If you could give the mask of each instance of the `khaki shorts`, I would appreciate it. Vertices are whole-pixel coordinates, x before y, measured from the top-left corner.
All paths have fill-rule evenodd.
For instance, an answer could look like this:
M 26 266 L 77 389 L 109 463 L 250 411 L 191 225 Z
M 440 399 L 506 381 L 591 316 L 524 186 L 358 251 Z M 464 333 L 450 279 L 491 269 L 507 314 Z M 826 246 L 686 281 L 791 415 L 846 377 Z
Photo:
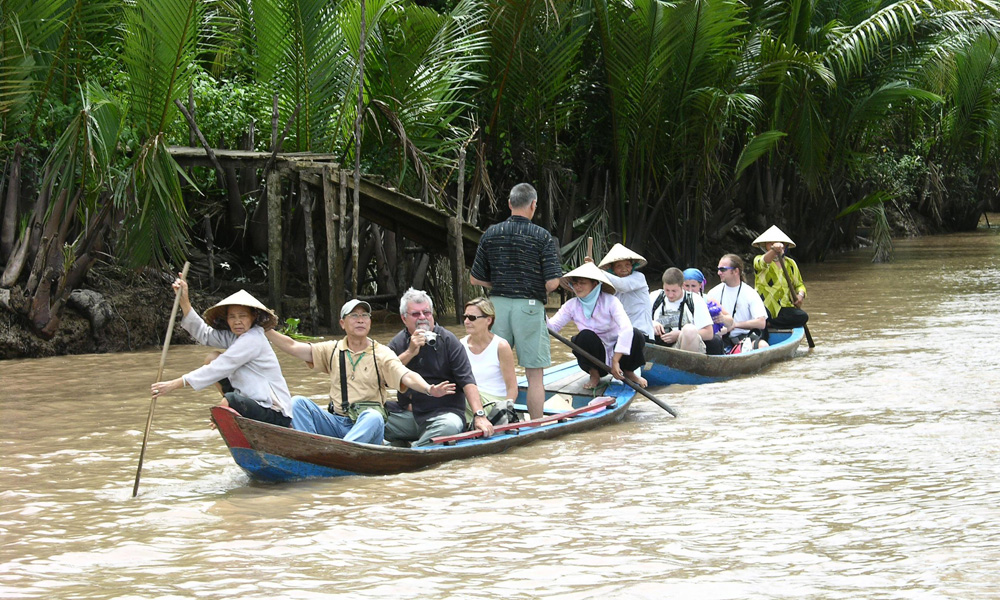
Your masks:
M 546 316 L 544 303 L 538 300 L 494 296 L 490 298 L 495 308 L 496 316 L 492 332 L 508 341 L 516 353 L 518 364 L 525 368 L 545 368 L 551 365 L 550 342 L 546 326 Z

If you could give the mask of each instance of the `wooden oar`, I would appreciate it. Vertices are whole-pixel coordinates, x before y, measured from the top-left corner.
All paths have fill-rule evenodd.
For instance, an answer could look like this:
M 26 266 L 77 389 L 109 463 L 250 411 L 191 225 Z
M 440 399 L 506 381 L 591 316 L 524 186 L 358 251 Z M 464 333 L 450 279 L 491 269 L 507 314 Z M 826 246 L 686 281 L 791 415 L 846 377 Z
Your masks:
M 611 367 L 587 352 L 570 340 L 551 330 L 547 329 L 548 333 L 555 338 L 589 361 L 595 366 L 610 371 Z M 634 390 L 649 399 L 675 417 L 677 417 L 677 413 L 667 404 L 636 384 L 636 383 L 623 376 L 622 381 Z
M 777 255 L 776 258 L 779 265 L 783 273 L 789 288 L 789 296 L 792 302 L 793 306 L 795 305 L 796 295 L 795 287 L 785 266 L 782 255 Z M 815 345 L 808 327 L 804 322 L 803 326 L 805 335 L 809 348 L 814 348 Z
M 517 433 L 522 429 L 542 426 L 572 418 L 587 413 L 601 410 L 616 403 L 616 398 L 606 397 L 602 399 L 596 399 L 593 403 L 583 407 L 542 417 L 538 419 L 501 425 L 494 428 L 494 433 Z M 431 438 L 431 443 L 442 444 L 447 444 L 468 439 L 474 439 L 483 436 L 482 430 L 473 430 L 458 434 Z
M 593 238 L 588 236 L 587 241 L 587 253 L 586 257 L 593 260 Z
M 168 349 L 170 344 L 174 327 L 176 315 L 178 311 L 181 289 L 179 288 L 176 292 L 168 327 L 166 333 L 157 374 L 154 382 L 161 381 Z M 144 455 L 147 445 L 147 441 L 151 426 L 156 403 L 156 396 L 152 396 L 139 459 L 133 490 L 133 497 L 137 496 L 143 462 Z M 181 279 L 185 280 L 189 269 L 190 263 L 186 261 L 182 270 Z

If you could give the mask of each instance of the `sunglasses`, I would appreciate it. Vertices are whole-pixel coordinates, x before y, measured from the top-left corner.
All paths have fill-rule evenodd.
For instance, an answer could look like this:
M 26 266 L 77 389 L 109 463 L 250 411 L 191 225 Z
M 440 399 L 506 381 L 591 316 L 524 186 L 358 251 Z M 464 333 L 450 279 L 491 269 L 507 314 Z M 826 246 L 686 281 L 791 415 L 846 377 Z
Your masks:
M 718 266 L 717 271 L 722 272 L 731 271 L 729 270 L 733 270 L 737 267 L 727 266 Z
M 475 315 L 465 314 L 464 313 L 463 318 L 470 321 L 470 322 L 474 322 L 478 319 L 482 319 L 487 318 L 487 315 Z
M 348 319 L 356 320 L 371 319 L 371 313 L 367 312 L 363 312 L 359 313 L 350 313 L 345 317 Z
M 416 311 L 408 313 L 411 317 L 415 318 L 425 317 L 429 317 L 433 315 L 433 312 L 430 310 L 425 310 L 421 311 Z

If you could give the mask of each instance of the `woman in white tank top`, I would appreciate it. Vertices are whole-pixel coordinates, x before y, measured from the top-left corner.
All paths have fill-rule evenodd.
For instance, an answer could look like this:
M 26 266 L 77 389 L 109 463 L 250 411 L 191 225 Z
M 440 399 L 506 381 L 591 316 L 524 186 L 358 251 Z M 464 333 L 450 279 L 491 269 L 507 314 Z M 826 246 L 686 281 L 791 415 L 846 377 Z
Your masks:
M 507 401 L 514 402 L 517 397 L 517 387 L 512 349 L 507 341 L 491 332 L 495 313 L 493 305 L 488 299 L 481 297 L 465 303 L 464 324 L 468 335 L 461 340 L 466 350 L 485 410 L 489 416 L 493 408 L 506 408 Z

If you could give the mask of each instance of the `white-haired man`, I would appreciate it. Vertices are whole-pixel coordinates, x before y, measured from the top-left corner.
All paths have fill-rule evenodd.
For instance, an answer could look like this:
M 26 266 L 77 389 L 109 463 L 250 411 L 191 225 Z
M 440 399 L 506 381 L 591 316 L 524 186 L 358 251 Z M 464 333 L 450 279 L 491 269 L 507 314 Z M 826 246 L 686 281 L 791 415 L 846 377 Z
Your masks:
M 390 341 L 389 346 L 399 357 L 401 363 L 431 383 L 452 382 L 456 392 L 447 396 L 435 397 L 410 388 L 398 394 L 398 407 L 390 405 L 385 431 L 385 438 L 392 443 L 410 442 L 413 447 L 431 444 L 431 438 L 458 434 L 466 429 L 465 412 L 466 400 L 474 412 L 473 427 L 480 430 L 487 437 L 493 434 L 493 426 L 484 412 L 476 383 L 466 351 L 456 336 L 446 329 L 435 324 L 432 299 L 423 291 L 409 288 L 400 300 L 400 314 L 405 327 Z

